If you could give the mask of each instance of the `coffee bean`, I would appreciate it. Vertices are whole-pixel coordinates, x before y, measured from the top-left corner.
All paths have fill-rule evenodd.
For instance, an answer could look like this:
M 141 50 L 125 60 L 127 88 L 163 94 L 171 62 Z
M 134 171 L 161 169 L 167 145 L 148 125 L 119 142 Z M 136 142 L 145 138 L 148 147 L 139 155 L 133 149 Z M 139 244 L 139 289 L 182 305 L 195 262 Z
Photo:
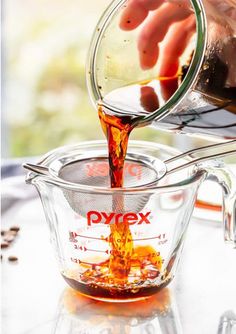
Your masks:
M 9 243 L 7 242 L 2 242 L 1 245 L 1 249 L 9 247 Z
M 15 256 L 9 256 L 8 259 L 10 262 L 14 262 L 18 261 L 18 258 Z
M 9 235 L 9 234 L 5 236 L 4 239 L 5 242 L 10 243 L 13 241 L 14 241 L 15 237 L 13 235 Z
M 18 226 L 12 226 L 12 228 L 11 226 L 9 230 L 12 231 L 18 232 L 20 229 L 20 227 Z
M 17 232 L 13 230 L 9 230 L 7 233 L 7 234 L 15 237 L 16 236 L 18 232 Z

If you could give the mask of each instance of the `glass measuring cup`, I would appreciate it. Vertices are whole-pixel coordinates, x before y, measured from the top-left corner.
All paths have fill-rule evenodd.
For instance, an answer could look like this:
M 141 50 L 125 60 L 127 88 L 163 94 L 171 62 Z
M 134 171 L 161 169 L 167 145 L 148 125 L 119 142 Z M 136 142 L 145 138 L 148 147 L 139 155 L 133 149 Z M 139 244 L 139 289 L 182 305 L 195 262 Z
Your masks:
M 175 274 L 182 250 L 189 221 L 193 210 L 198 188 L 203 180 L 210 178 L 222 185 L 224 197 L 224 216 L 225 240 L 235 245 L 235 180 L 220 162 L 215 161 L 204 165 L 195 165 L 167 175 L 161 179 L 163 162 L 176 156 L 179 152 L 169 147 L 146 142 L 130 142 L 125 165 L 125 188 L 109 188 L 109 171 L 107 155 L 107 143 L 103 142 L 87 142 L 77 145 L 60 148 L 48 153 L 38 164 L 36 169 L 28 174 L 26 181 L 35 185 L 41 198 L 60 268 L 61 273 L 69 285 L 83 294 L 96 299 L 115 301 L 127 301 L 141 299 L 153 294 L 171 282 Z M 189 163 L 189 157 L 183 156 L 183 162 Z M 26 163 L 25 167 L 32 170 Z
M 180 70 L 174 78 L 158 77 L 159 70 L 158 63 L 148 70 L 144 70 L 140 67 L 138 44 L 139 38 L 146 23 L 147 19 L 135 29 L 130 31 L 125 31 L 120 28 L 120 19 L 125 7 L 129 2 L 125 0 L 117 0 L 112 2 L 99 21 L 93 36 L 89 53 L 88 74 L 88 86 L 92 99 L 96 105 L 102 104 L 107 113 L 122 116 L 129 114 L 133 116 L 134 125 L 139 126 L 151 125 L 159 129 L 170 130 L 176 132 L 210 135 L 226 138 L 236 138 L 236 83 L 235 79 L 236 67 L 236 25 L 235 21 L 236 5 L 234 1 L 228 0 L 223 2 L 212 0 L 192 0 L 188 2 L 191 9 L 195 16 L 196 24 L 196 34 L 190 41 L 180 58 Z M 181 5 L 181 1 L 168 1 L 177 6 Z M 158 44 L 160 51 L 164 45 L 156 43 L 153 48 Z M 150 10 L 149 17 L 153 14 Z M 166 57 L 171 55 L 161 55 Z M 158 24 L 158 15 L 156 19 Z

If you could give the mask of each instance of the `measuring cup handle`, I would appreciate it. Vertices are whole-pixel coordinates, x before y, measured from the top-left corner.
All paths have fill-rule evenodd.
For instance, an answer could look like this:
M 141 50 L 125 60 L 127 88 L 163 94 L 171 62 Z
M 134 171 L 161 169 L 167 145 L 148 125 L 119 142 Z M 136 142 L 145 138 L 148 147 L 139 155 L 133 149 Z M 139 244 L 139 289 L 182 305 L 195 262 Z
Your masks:
M 231 244 L 236 249 L 236 175 L 232 173 L 232 171 L 224 165 L 224 163 L 220 161 L 212 161 L 207 163 L 204 167 L 207 173 L 207 179 L 214 181 L 221 185 L 223 192 L 223 218 L 224 238 L 225 242 Z

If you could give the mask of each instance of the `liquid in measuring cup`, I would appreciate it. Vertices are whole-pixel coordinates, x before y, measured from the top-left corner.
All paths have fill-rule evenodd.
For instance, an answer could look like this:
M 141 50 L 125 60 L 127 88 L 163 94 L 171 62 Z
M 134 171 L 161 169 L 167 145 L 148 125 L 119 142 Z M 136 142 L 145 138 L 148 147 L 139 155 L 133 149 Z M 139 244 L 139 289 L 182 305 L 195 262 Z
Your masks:
M 145 238 L 137 237 L 136 232 L 131 242 L 136 244 L 132 250 L 132 255 L 128 258 L 123 257 L 123 261 L 128 260 L 128 272 L 126 267 L 121 268 L 122 254 L 117 257 L 111 255 L 114 251 L 112 240 L 112 233 L 105 238 L 98 238 L 99 231 L 97 231 L 96 236 L 87 238 L 94 238 L 97 242 L 91 242 L 86 239 L 86 247 L 80 247 L 80 239 L 77 247 L 94 254 L 89 257 L 80 260 L 74 259 L 80 270 L 69 270 L 62 273 L 64 278 L 70 286 L 84 294 L 98 299 L 127 300 L 137 299 L 154 294 L 169 283 L 171 279 L 167 277 L 172 267 L 168 266 L 164 271 L 163 267 L 164 260 L 156 247 L 148 246 L 149 241 L 157 243 L 165 243 L 167 238 L 165 234 L 154 236 L 150 234 L 151 238 Z M 101 252 L 109 254 L 105 260 L 96 256 L 96 252 Z M 118 260 L 119 271 L 113 271 L 112 265 L 116 264 Z M 161 284 L 151 284 L 149 283 L 158 280 Z M 102 245 L 107 245 L 107 250 L 102 251 L 103 248 Z M 80 235 L 73 233 L 79 240 Z M 146 243 L 146 246 L 142 245 L 137 245 L 140 243 Z M 122 247 L 126 246 L 123 242 Z M 108 232 L 109 226 L 106 227 Z M 119 231 L 116 225 L 115 228 Z M 84 238 L 85 231 L 82 237 Z M 77 242 L 77 239 L 72 241 Z
M 63 273 L 63 276 L 69 285 L 83 294 L 92 297 L 103 300 L 109 299 L 118 300 L 127 300 L 138 299 L 152 295 L 157 292 L 169 283 L 171 279 L 166 279 L 167 275 L 161 274 L 160 273 L 162 266 L 162 257 L 150 246 L 138 246 L 133 249 L 133 253 L 129 260 L 129 272 L 123 272 L 123 277 L 118 277 L 112 271 L 111 264 L 114 258 L 111 258 L 103 262 L 90 263 L 84 263 L 85 266 L 89 267 L 84 273 L 79 275 L 76 271 L 72 271 Z M 163 279 L 163 283 L 156 285 L 144 284 L 148 281 L 158 279 Z
M 84 294 L 100 299 L 112 298 L 115 299 L 135 299 L 151 295 L 156 292 L 169 283 L 168 274 L 168 268 L 165 273 L 160 274 L 162 268 L 163 262 L 161 254 L 148 244 L 140 246 L 134 246 L 134 240 L 129 225 L 129 221 L 121 218 L 125 210 L 123 193 L 114 193 L 112 196 L 112 210 L 117 217 L 112 224 L 109 224 L 110 233 L 107 239 L 110 250 L 108 259 L 102 262 L 97 260 L 92 263 L 84 263 L 86 269 L 82 274 L 75 271 L 70 271 L 62 273 L 66 281 L 74 288 Z M 133 128 L 132 117 L 117 117 L 113 115 L 108 115 L 102 106 L 99 106 L 98 112 L 102 128 L 107 138 L 108 144 L 108 149 L 110 173 L 110 180 L 111 188 L 118 188 L 123 187 L 124 177 L 124 166 L 128 143 L 129 136 Z M 150 280 L 159 279 L 160 284 L 150 285 Z M 149 283 L 145 288 L 145 282 Z M 105 214 L 109 216 L 110 212 Z M 83 266 L 83 263 L 78 263 Z

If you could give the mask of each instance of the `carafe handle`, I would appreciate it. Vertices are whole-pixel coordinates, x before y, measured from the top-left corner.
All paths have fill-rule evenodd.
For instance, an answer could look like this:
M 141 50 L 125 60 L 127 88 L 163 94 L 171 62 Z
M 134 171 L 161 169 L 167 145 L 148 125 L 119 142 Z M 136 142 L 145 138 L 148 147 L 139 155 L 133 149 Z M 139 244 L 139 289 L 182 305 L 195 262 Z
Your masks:
M 230 169 L 226 168 L 223 162 L 219 161 L 212 161 L 207 163 L 204 167 L 207 173 L 207 179 L 214 181 L 221 185 L 223 193 L 223 218 L 224 238 L 225 242 L 233 246 L 233 248 L 236 248 L 236 175 L 234 175 Z

